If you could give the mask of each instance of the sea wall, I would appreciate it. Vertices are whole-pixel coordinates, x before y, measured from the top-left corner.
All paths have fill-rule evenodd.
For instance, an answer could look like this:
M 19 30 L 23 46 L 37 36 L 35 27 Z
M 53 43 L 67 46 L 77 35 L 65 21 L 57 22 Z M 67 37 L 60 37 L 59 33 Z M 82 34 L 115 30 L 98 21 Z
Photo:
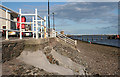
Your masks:
M 3 41 L 2 44 L 2 61 L 3 63 L 7 61 L 12 60 L 14 58 L 18 57 L 20 54 L 24 49 L 25 43 L 24 45 L 24 40 L 21 40 L 17 41 Z
M 77 57 L 77 55 L 76 55 L 78 51 L 73 48 L 69 45 L 63 42 L 62 42 L 57 38 L 47 38 L 45 39 L 31 39 L 21 40 L 7 41 L 3 41 L 3 75 L 9 75 L 13 74 L 18 75 L 33 75 L 38 74 L 36 75 L 41 75 L 42 72 L 49 74 L 50 73 L 57 75 L 68 75 L 78 74 L 83 75 L 84 73 L 84 66 L 83 66 L 78 63 L 75 62 L 81 59 L 75 57 Z M 29 69 L 32 68 L 35 67 L 35 69 Z M 43 70 L 45 71 L 40 71 Z M 6 68 L 7 67 L 9 68 Z M 37 69 L 38 68 L 40 69 Z
M 50 39 L 46 38 L 48 39 L 32 39 L 18 40 L 11 41 L 11 40 L 6 41 L 2 41 L 2 61 L 3 63 L 7 61 L 11 60 L 19 56 L 24 49 L 26 50 L 30 50 L 34 51 L 39 49 L 43 49 L 44 47 L 49 45 L 50 43 L 55 41 L 55 38 L 48 38 Z

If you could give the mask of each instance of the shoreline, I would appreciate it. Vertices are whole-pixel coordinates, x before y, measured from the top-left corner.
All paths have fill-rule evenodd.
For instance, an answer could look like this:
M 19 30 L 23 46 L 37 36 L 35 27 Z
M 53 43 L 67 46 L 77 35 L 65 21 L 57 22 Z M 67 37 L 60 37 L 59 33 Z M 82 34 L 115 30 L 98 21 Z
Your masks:
M 120 48 L 120 47 L 116 46 L 109 45 L 96 43 L 92 42 L 90 43 L 93 44 L 105 46 L 111 47 Z M 71 38 L 74 40 L 80 41 L 83 42 L 88 43 L 90 42 L 79 40 L 80 39 L 75 39 Z

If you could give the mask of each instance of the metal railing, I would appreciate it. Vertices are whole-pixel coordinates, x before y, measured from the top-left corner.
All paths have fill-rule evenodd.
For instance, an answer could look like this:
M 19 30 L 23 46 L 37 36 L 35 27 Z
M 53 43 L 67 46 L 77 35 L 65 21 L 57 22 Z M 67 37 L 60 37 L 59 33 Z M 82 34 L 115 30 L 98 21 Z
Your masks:
M 19 9 L 19 13 L 16 12 L 2 5 L 0 5 L 0 7 L 5 8 L 3 9 L 7 9 L 5 10 L 6 12 L 6 17 L 0 17 L 0 19 L 6 20 L 6 24 L 4 25 L 6 25 L 6 29 L 0 29 L 2 31 L 6 31 L 6 40 L 10 40 L 8 38 L 8 31 L 11 31 L 20 32 L 20 39 L 22 39 L 22 32 L 32 32 L 33 34 L 33 39 L 34 37 L 34 33 L 36 33 L 36 38 L 37 40 L 39 35 L 38 35 L 40 32 L 41 36 L 42 39 L 43 37 L 42 37 L 44 33 L 44 37 L 45 39 L 47 37 L 46 34 L 46 16 L 43 17 L 45 18 L 40 17 L 38 14 L 37 9 L 35 9 L 35 14 L 23 14 L 21 13 L 21 9 Z M 8 29 L 8 21 L 10 21 L 16 23 L 20 23 L 20 28 L 21 29 L 17 30 Z M 20 22 L 15 21 L 8 18 L 8 11 L 10 11 L 18 15 L 19 15 L 20 21 Z M 24 24 L 28 24 L 26 25 L 31 24 L 32 26 L 32 31 L 22 31 L 22 26 L 21 25 Z M 21 20 L 22 16 L 34 16 L 32 18 L 32 22 L 22 22 Z M 41 27 L 41 29 L 39 32 L 38 28 L 39 27 Z M 40 18 L 40 20 L 37 19 Z M 38 23 L 39 21 L 40 23 L 41 24 Z M 36 29 L 36 30 L 33 29 L 37 28 Z M 43 30 L 44 28 L 44 32 Z
M 77 46 L 77 40 L 72 40 L 74 39 L 69 38 L 64 34 L 57 34 L 57 38 L 58 38 L 64 42 L 69 44 L 73 46 Z

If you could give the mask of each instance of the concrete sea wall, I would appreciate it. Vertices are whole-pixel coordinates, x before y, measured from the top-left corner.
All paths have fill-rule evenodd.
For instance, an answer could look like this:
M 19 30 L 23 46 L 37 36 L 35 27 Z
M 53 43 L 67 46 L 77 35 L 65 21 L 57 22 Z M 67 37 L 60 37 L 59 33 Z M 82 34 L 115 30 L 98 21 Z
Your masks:
M 10 41 L 12 40 L 4 41 L 2 41 L 2 61 L 3 63 L 7 61 L 11 60 L 19 56 L 24 49 L 27 50 L 33 50 L 34 51 L 38 49 L 41 49 L 48 45 L 48 42 L 51 42 L 55 40 L 55 38 L 48 38 L 50 39 L 46 38 L 48 39 L 33 39 L 19 40 Z
M 18 40 L 20 41 L 6 41 L 2 42 L 2 61 L 3 63 L 7 61 L 12 60 L 14 58 L 18 57 L 20 54 L 24 49 L 24 47 L 25 45 L 23 40 Z
M 19 75 L 29 74 L 26 72 L 30 71 L 29 69 L 25 71 L 24 70 L 24 74 L 22 73 L 24 69 L 27 67 L 23 65 L 27 64 L 37 68 L 42 69 L 47 72 L 50 73 L 52 73 L 56 75 L 85 75 L 85 67 L 79 63 L 80 59 L 76 57 L 78 57 L 77 53 L 78 53 L 77 49 L 69 45 L 68 44 L 61 41 L 57 38 L 49 38 L 45 39 L 31 39 L 21 40 L 7 41 L 3 41 L 2 46 L 3 44 L 2 53 L 3 51 L 2 56 L 3 54 L 2 58 L 4 74 L 5 75 L 9 73 L 4 70 L 8 70 L 11 75 L 11 71 L 12 71 L 13 74 L 21 74 Z M 14 72 L 18 67 L 17 64 L 14 63 L 18 62 L 21 61 L 25 63 L 25 64 L 22 65 L 23 68 L 19 70 L 22 71 L 18 73 Z M 13 67 L 12 70 L 10 71 L 5 67 L 8 66 Z M 32 74 L 36 71 L 32 71 L 34 72 L 29 72 L 33 75 L 35 74 Z M 14 64 L 9 64 L 9 62 L 11 62 Z M 17 67 L 14 67 L 15 64 Z

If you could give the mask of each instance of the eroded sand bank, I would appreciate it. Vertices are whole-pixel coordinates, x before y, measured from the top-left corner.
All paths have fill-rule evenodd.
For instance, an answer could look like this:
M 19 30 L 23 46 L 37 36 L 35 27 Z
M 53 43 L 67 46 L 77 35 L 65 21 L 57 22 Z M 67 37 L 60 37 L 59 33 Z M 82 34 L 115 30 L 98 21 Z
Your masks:
M 78 64 L 77 64 L 74 62 L 69 58 L 63 56 L 59 54 L 53 50 L 52 49 L 51 53 L 54 57 L 55 58 L 59 61 L 60 65 L 52 64 L 50 63 L 43 52 L 44 51 L 38 50 L 33 52 L 27 51 L 23 51 L 19 57 L 16 59 L 18 59 L 25 62 L 26 63 L 32 65 L 41 69 L 43 69 L 48 72 L 53 73 L 57 73 L 61 75 L 71 75 L 78 74 L 77 72 L 76 74 L 76 71 L 79 72 L 79 75 L 84 75 L 84 67 Z

